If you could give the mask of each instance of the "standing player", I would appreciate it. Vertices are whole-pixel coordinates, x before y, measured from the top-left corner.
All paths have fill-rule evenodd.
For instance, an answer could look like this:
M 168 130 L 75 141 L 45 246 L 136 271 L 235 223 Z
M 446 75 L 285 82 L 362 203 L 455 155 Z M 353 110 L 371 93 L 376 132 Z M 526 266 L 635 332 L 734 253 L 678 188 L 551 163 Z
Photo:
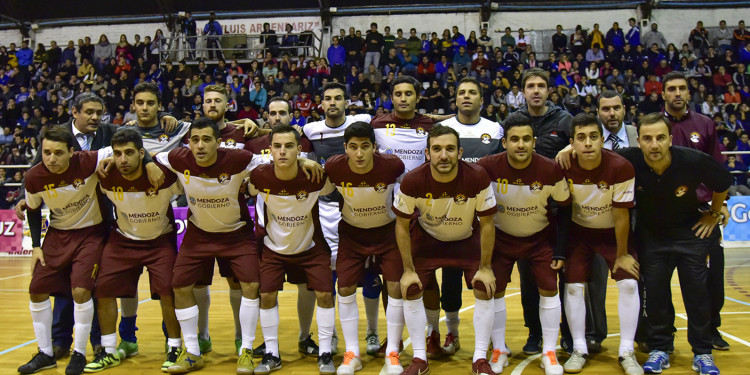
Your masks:
M 588 358 L 588 350 L 585 335 L 586 308 L 584 298 L 585 282 L 589 278 L 594 254 L 600 253 L 607 262 L 619 290 L 618 313 L 620 320 L 620 334 L 619 363 L 627 375 L 639 375 L 644 373 L 634 356 L 634 339 L 637 326 L 640 304 L 637 281 L 639 265 L 629 250 L 628 239 L 630 228 L 629 208 L 634 207 L 634 172 L 631 164 L 617 154 L 603 148 L 604 139 L 602 126 L 593 115 L 582 113 L 574 117 L 570 133 L 572 146 L 578 156 L 566 172 L 573 200 L 573 212 L 566 271 L 566 291 L 565 304 L 566 314 L 573 340 L 573 353 L 564 366 L 565 372 L 572 373 L 581 372 Z
M 479 82 L 474 77 L 465 77 L 459 82 L 456 93 L 457 116 L 441 122 L 441 125 L 449 126 L 458 132 L 464 151 L 462 155 L 462 160 L 473 163 L 485 156 L 498 153 L 502 150 L 501 140 L 503 136 L 503 129 L 497 122 L 486 119 L 480 116 L 483 100 L 483 90 Z M 442 306 L 446 313 L 446 323 L 448 332 L 441 350 L 443 355 L 452 355 L 460 348 L 459 333 L 459 311 L 462 305 L 462 292 L 461 273 L 459 269 L 451 268 L 444 268 L 442 275 L 442 293 L 441 300 Z M 439 312 L 429 311 L 428 316 L 432 321 L 427 323 L 436 328 L 438 340 L 439 338 Z M 431 341 L 427 352 L 437 353 L 435 344 L 439 345 L 439 341 Z M 424 295 L 433 294 L 429 299 L 437 298 L 434 294 L 440 292 L 436 289 L 426 289 Z
M 333 374 L 335 370 L 331 353 L 331 343 L 335 321 L 332 275 L 330 267 L 330 255 L 319 225 L 317 209 L 319 195 L 327 195 L 335 190 L 328 180 L 317 182 L 308 181 L 300 171 L 298 157 L 301 150 L 299 133 L 289 125 L 277 125 L 271 132 L 273 163 L 261 166 L 251 173 L 248 188 L 251 194 L 264 201 L 264 211 L 257 214 L 264 217 L 265 222 L 261 268 L 262 279 L 260 292 L 261 298 L 260 320 L 266 346 L 266 352 L 261 363 L 254 370 L 256 374 L 266 374 L 281 368 L 280 352 L 278 343 L 279 313 L 277 298 L 278 291 L 282 289 L 286 274 L 302 271 L 306 274 L 309 288 L 315 291 L 318 307 L 316 312 L 320 343 L 318 365 L 321 374 Z
M 396 237 L 404 268 L 400 284 L 402 295 L 406 297 L 404 303 L 405 322 L 410 334 L 414 350 L 413 361 L 403 374 L 424 374 L 430 371 L 427 361 L 424 328 L 426 324 L 425 307 L 422 301 L 422 287 L 433 279 L 436 268 L 452 266 L 463 269 L 467 284 L 474 285 L 475 305 L 474 319 L 475 347 L 472 369 L 473 374 L 494 374 L 485 358 L 494 317 L 493 295 L 495 287 L 495 279 L 491 268 L 492 250 L 494 239 L 493 216 L 497 209 L 488 176 L 483 169 L 460 160 L 462 152 L 457 132 L 449 127 L 437 126 L 430 130 L 425 151 L 429 164 L 419 166 L 405 176 L 392 208 L 397 216 Z M 410 234 L 410 224 L 413 214 L 419 210 L 418 222 Z
M 519 112 L 510 115 L 504 122 L 504 136 L 501 143 L 507 152 L 484 157 L 476 163 L 488 173 L 499 211 L 495 214 L 495 253 L 493 257 L 493 270 L 497 278 L 497 288 L 494 298 L 494 326 L 492 332 L 493 349 L 490 364 L 494 373 L 501 373 L 508 364 L 510 351 L 505 345 L 505 336 L 507 312 L 504 295 L 515 262 L 525 259 L 530 264 L 540 297 L 538 312 L 543 338 L 542 366 L 547 374 L 561 374 L 563 369 L 558 362 L 555 351 L 561 314 L 561 306 L 557 290 L 557 271 L 563 266 L 568 227 L 570 222 L 570 194 L 561 169 L 552 161 L 534 152 L 535 140 L 531 117 Z M 556 234 L 548 218 L 548 202 L 551 198 L 558 204 Z
M 42 164 L 38 164 L 29 170 L 26 180 L 26 201 L 33 249 L 31 266 L 32 278 L 29 288 L 31 314 L 39 351 L 29 362 L 18 368 L 18 373 L 29 374 L 45 369 L 56 367 L 51 341 L 52 309 L 49 296 L 71 293 L 74 301 L 74 326 L 75 330 L 74 349 L 65 374 L 81 374 L 86 364 L 86 348 L 94 313 L 94 306 L 91 296 L 105 239 L 106 230 L 102 223 L 102 214 L 96 189 L 98 182 L 96 168 L 98 161 L 112 153 L 109 147 L 96 152 L 88 151 L 74 152 L 75 139 L 72 133 L 63 127 L 57 126 L 42 132 Z M 50 210 L 50 224 L 43 247 L 40 247 L 41 219 L 41 208 L 44 203 Z
M 342 198 L 341 207 L 342 219 L 339 223 L 339 254 L 337 261 L 339 315 L 346 347 L 343 362 L 336 372 L 340 375 L 351 375 L 362 368 L 358 340 L 359 311 L 356 300 L 356 289 L 365 272 L 366 263 L 374 255 L 387 284 L 388 298 L 386 317 L 388 335 L 386 352 L 387 356 L 382 373 L 389 375 L 399 375 L 403 370 L 399 358 L 399 344 L 404 326 L 403 301 L 399 285 L 399 281 L 403 271 L 401 258 L 395 243 L 394 226 L 396 218 L 391 209 L 394 189 L 404 172 L 404 163 L 394 155 L 375 153 L 375 136 L 372 127 L 364 122 L 356 122 L 347 128 L 344 134 L 346 154 L 333 156 L 324 165 L 330 180 L 336 187 Z
M 98 353 L 93 361 L 86 366 L 85 372 L 97 372 L 120 364 L 121 357 L 116 348 L 117 342 L 115 328 L 117 317 L 117 303 L 115 298 L 119 296 L 133 296 L 137 290 L 138 279 L 144 267 L 148 268 L 152 296 L 159 296 L 162 308 L 162 314 L 168 334 L 169 351 L 162 367 L 163 372 L 175 362 L 181 351 L 180 327 L 175 315 L 171 281 L 176 253 L 174 238 L 174 228 L 171 201 L 183 192 L 174 174 L 162 167 L 166 177 L 165 182 L 156 189 L 150 184 L 144 171 L 142 159 L 146 156 L 141 137 L 134 129 L 123 129 L 112 137 L 113 156 L 117 171 L 100 180 L 101 189 L 116 207 L 116 227 L 112 230 L 102 253 L 102 261 L 95 291 L 99 319 L 102 330 L 102 344 L 105 350 Z

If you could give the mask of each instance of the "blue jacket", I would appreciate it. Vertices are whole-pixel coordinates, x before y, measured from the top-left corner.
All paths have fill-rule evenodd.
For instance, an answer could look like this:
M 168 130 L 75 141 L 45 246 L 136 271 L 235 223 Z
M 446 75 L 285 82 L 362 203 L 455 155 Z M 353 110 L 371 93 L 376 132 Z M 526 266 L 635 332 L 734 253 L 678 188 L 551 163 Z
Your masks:
M 345 65 L 346 51 L 343 46 L 339 45 L 337 46 L 331 45 L 327 51 L 327 55 L 328 61 L 331 66 L 336 65 Z
M 260 91 L 252 90 L 249 93 L 249 100 L 260 108 L 265 108 L 268 97 L 267 90 L 262 86 Z
M 207 35 L 222 35 L 223 31 L 221 25 L 216 21 L 211 22 L 211 21 L 206 24 L 204 28 L 203 33 Z
M 634 47 L 641 44 L 640 39 L 640 30 L 639 26 L 636 25 L 628 31 L 628 32 L 625 36 L 626 42 L 632 46 L 630 47 Z
M 26 47 L 28 48 L 23 48 L 19 49 L 16 53 L 16 56 L 18 60 L 18 65 L 21 66 L 28 66 L 32 64 L 33 62 L 33 52 L 30 48 Z

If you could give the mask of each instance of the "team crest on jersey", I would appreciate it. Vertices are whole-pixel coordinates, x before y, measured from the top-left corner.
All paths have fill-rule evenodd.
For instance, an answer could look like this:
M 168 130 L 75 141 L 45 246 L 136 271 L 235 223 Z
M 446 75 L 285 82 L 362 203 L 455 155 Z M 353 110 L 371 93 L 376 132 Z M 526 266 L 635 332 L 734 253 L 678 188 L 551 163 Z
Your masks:
M 466 196 L 462 194 L 459 194 L 454 197 L 454 200 L 457 204 L 462 205 L 466 203 L 467 201 L 467 200 Z
M 690 138 L 691 142 L 695 143 L 699 143 L 701 138 L 699 133 L 695 132 L 693 132 L 690 134 Z
M 161 143 L 167 143 L 169 141 L 170 137 L 166 134 L 161 134 L 158 138 L 158 142 Z
M 541 182 L 538 181 L 534 181 L 529 187 L 532 192 L 539 192 L 542 190 L 542 186 Z
M 305 190 L 301 190 L 296 193 L 296 199 L 302 201 L 306 200 L 308 198 L 308 194 Z
M 678 197 L 681 197 L 685 195 L 687 193 L 688 189 L 688 187 L 684 185 L 680 185 L 675 191 L 675 195 Z
M 600 181 L 598 184 L 598 188 L 603 191 L 605 191 L 609 189 L 609 185 L 604 181 Z
M 73 187 L 76 189 L 78 189 L 82 187 L 84 183 L 82 179 L 75 179 L 73 182 Z
M 226 173 L 221 173 L 218 178 L 218 182 L 223 185 L 225 185 L 229 183 L 230 181 L 229 175 Z
M 158 193 L 156 189 L 157 188 L 151 187 L 146 191 L 146 196 L 150 198 L 155 198 L 158 194 Z
M 505 211 L 505 207 L 503 205 L 499 204 L 497 204 L 497 208 L 499 213 L 504 213 Z
M 386 154 L 393 154 L 393 150 L 390 148 L 386 148 L 385 151 Z
M 189 200 L 190 204 L 195 205 L 196 203 L 196 199 L 193 197 L 189 197 Z
M 483 133 L 480 138 L 482 143 L 485 144 L 489 144 L 491 141 L 491 137 L 489 134 L 485 133 Z
M 236 144 L 235 140 L 231 139 L 230 139 L 225 142 L 226 147 L 231 148 L 236 146 Z
M 416 130 L 417 135 L 421 136 L 425 136 L 426 134 L 424 128 L 420 127 L 419 126 Z
M 382 193 L 386 191 L 387 190 L 387 186 L 386 184 L 382 182 L 378 182 L 374 187 L 375 191 L 379 193 Z

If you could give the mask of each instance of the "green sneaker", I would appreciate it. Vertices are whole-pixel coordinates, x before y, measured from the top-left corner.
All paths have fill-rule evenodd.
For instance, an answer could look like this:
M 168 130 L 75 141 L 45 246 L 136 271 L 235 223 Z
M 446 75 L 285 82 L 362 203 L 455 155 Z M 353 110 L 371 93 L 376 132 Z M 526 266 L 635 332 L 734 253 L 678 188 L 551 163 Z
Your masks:
M 124 359 L 132 357 L 139 354 L 138 348 L 138 344 L 135 342 L 131 342 L 122 340 L 118 346 L 117 351 L 120 359 Z
M 107 353 L 103 350 L 97 353 L 93 361 L 87 364 L 84 368 L 84 373 L 94 373 L 102 371 L 106 369 L 120 365 L 121 361 L 118 353 Z
M 203 354 L 208 353 L 212 351 L 212 343 L 210 337 L 207 339 L 202 339 L 199 337 L 198 339 L 199 343 L 199 347 L 202 355 Z
M 205 366 L 202 356 L 197 356 L 190 353 L 186 350 L 183 350 L 173 365 L 168 368 L 167 371 L 169 373 L 175 373 L 180 374 L 201 369 Z
M 165 362 L 162 364 L 161 369 L 162 372 L 168 372 L 169 367 L 173 366 L 177 361 L 182 352 L 182 348 L 178 347 L 171 347 L 167 354 Z
M 253 354 L 252 350 L 245 348 L 239 357 L 237 364 L 237 369 L 236 373 L 240 375 L 245 374 L 249 375 L 254 373 L 254 368 L 255 368 L 253 360 Z
M 241 346 L 242 344 L 242 340 L 240 339 L 235 339 L 235 345 L 237 354 L 238 353 L 240 353 Z

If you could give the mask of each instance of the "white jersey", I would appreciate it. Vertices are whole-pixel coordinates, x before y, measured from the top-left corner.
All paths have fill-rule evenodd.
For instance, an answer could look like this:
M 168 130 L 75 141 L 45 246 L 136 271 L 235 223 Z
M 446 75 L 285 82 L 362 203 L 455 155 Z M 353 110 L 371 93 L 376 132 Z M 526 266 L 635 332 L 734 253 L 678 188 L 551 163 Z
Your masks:
M 463 149 L 462 160 L 472 163 L 476 162 L 481 158 L 488 155 L 496 154 L 502 151 L 502 139 L 504 132 L 502 126 L 498 123 L 481 117 L 478 123 L 469 125 L 458 122 L 458 117 L 455 116 L 441 122 L 440 124 L 452 128 L 458 132 L 461 143 Z

